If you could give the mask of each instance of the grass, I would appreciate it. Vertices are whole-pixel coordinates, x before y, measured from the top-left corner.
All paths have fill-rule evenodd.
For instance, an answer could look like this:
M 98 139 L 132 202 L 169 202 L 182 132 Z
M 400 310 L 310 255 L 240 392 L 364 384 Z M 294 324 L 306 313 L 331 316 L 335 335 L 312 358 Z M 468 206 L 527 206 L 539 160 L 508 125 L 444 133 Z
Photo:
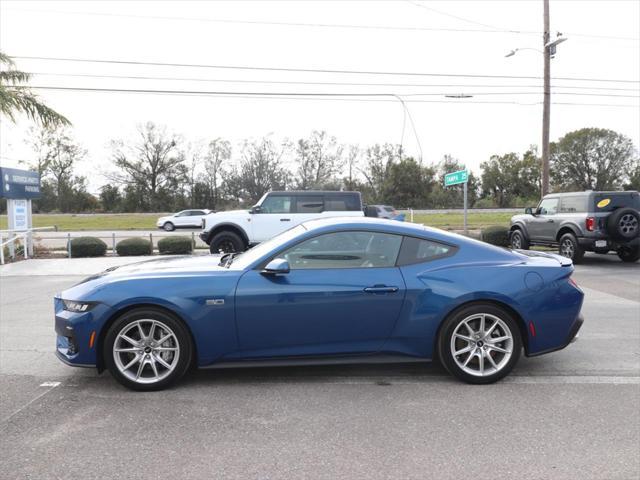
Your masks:
M 156 219 L 166 214 L 102 214 L 98 215 L 82 214 L 33 214 L 34 227 L 57 226 L 59 231 L 116 230 L 156 230 Z M 437 214 L 414 214 L 414 222 L 447 230 L 457 230 L 463 228 L 463 213 L 439 213 Z M 493 225 L 501 225 L 508 226 L 513 213 L 507 212 L 500 213 L 470 212 L 468 216 L 468 229 L 480 229 Z M 0 218 L 0 229 L 7 229 L 7 216 L 3 214 Z M 405 220 L 409 221 L 409 215 Z

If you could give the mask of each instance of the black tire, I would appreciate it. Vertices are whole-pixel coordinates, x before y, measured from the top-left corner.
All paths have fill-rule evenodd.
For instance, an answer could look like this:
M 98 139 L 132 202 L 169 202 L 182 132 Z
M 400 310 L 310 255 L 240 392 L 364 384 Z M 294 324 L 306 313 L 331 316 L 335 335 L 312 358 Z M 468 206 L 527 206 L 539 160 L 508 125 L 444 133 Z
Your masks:
M 507 311 L 493 304 L 476 303 L 462 308 L 453 312 L 443 323 L 438 340 L 437 349 L 439 360 L 448 372 L 457 378 L 467 383 L 476 384 L 488 384 L 496 382 L 508 375 L 520 358 L 522 347 L 522 342 L 520 330 L 516 321 Z M 489 338 L 504 328 L 508 329 L 508 334 L 511 338 L 510 357 L 497 358 L 499 370 L 480 376 L 469 373 L 460 365 L 467 353 L 471 356 L 471 352 L 466 352 L 459 355 L 457 361 L 452 350 L 452 338 L 457 329 L 469 318 L 474 318 L 480 314 L 484 314 L 488 318 L 495 317 L 503 323 L 491 333 Z M 492 350 L 488 341 L 483 344 L 484 339 L 479 339 L 475 346 L 480 355 L 491 355 L 492 359 L 502 354 Z M 479 357 L 473 358 L 469 363 L 469 368 L 473 370 L 474 362 L 480 364 Z M 487 359 L 487 364 L 491 370 L 495 370 Z M 506 346 L 505 342 L 495 346 Z M 468 342 L 466 346 L 472 346 Z
M 618 249 L 617 253 L 619 257 L 623 262 L 630 263 L 637 262 L 640 258 L 640 246 L 633 247 L 622 247 Z
M 511 248 L 516 249 L 528 250 L 530 248 L 530 244 L 528 240 L 524 234 L 520 229 L 515 229 L 511 234 L 510 242 Z
M 210 252 L 214 254 L 223 253 L 243 252 L 246 248 L 244 241 L 239 235 L 231 231 L 222 231 L 214 236 L 211 240 L 210 245 Z
M 138 391 L 153 391 L 165 389 L 183 376 L 192 364 L 193 356 L 193 347 L 190 335 L 182 322 L 172 314 L 164 310 L 150 307 L 145 307 L 128 311 L 116 320 L 109 329 L 105 338 L 103 346 L 103 357 L 105 365 L 115 379 L 127 388 Z M 171 338 L 160 345 L 148 346 L 141 335 L 136 336 L 137 322 L 142 322 L 143 332 L 148 324 L 147 335 L 151 332 L 150 322 L 154 322 L 154 340 L 160 340 L 159 336 L 163 336 L 169 332 L 173 334 Z M 122 340 L 119 336 L 122 332 L 126 332 L 129 327 L 135 332 L 128 336 L 139 343 L 139 347 Z M 120 357 L 116 358 L 117 353 L 113 350 L 117 340 L 120 348 L 139 349 L 135 352 L 120 353 Z M 170 366 L 172 370 L 164 368 L 156 359 L 162 355 L 166 355 L 160 358 Z M 126 363 L 133 362 L 138 359 L 124 374 L 121 368 Z M 153 380 L 152 359 L 156 371 L 160 373 L 157 380 Z M 177 345 L 178 349 L 172 352 L 160 352 L 155 349 L 175 348 Z M 141 381 L 136 381 L 133 370 L 138 369 L 137 374 L 141 376 Z M 141 360 L 147 363 L 141 364 Z
M 636 210 L 632 208 L 619 208 L 610 214 L 607 220 L 607 230 L 612 238 L 620 240 L 632 240 L 640 235 L 640 213 Z
M 559 245 L 559 254 L 566 257 L 571 259 L 574 264 L 579 264 L 583 259 L 585 251 L 579 244 L 575 236 L 571 233 L 566 233 L 560 238 Z
M 163 226 L 163 229 L 166 231 L 174 231 L 175 229 L 175 227 L 173 223 L 171 222 L 165 222 Z

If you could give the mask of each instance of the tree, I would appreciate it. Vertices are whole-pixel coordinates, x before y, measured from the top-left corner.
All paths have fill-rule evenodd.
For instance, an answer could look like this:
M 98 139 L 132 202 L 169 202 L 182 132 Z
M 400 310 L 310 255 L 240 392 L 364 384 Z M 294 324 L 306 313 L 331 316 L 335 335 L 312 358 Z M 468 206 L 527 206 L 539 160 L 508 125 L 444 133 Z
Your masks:
M 326 188 L 328 184 L 335 183 L 335 175 L 339 172 L 342 156 L 343 146 L 338 144 L 335 137 L 329 137 L 325 131 L 313 131 L 309 139 L 299 139 L 296 145 L 295 152 L 295 161 L 297 168 L 295 182 L 297 188 L 302 190 Z
M 122 203 L 122 196 L 120 191 L 118 187 L 110 184 L 103 185 L 100 190 L 100 202 L 104 211 L 111 212 L 115 212 L 120 210 Z
M 390 164 L 388 170 L 384 185 L 382 198 L 384 202 L 399 208 L 405 208 L 407 207 L 418 208 L 426 206 L 429 195 L 432 190 L 434 182 L 434 169 L 430 167 L 424 167 L 413 158 L 404 158 L 399 161 Z
M 221 200 L 220 195 L 220 182 L 222 178 L 224 165 L 228 163 L 231 157 L 232 149 L 230 142 L 219 138 L 217 138 L 209 142 L 208 148 L 205 157 L 205 162 L 204 167 L 205 173 L 204 177 L 212 198 L 212 209 L 218 208 Z
M 495 155 L 491 157 L 489 161 L 481 163 L 483 196 L 493 199 L 495 205 L 502 208 L 512 206 L 518 203 L 537 201 L 540 196 L 540 163 L 535 148 L 531 148 L 521 157 L 516 153 L 509 153 L 501 156 Z
M 631 139 L 612 130 L 595 128 L 585 128 L 580 130 L 569 132 L 556 142 L 551 144 L 551 172 L 555 190 L 612 190 L 619 189 L 637 159 L 636 153 Z
M 372 195 L 371 204 L 383 200 L 383 191 L 390 167 L 394 162 L 400 158 L 400 146 L 388 144 L 381 145 L 376 144 L 366 149 L 365 154 L 365 165 L 360 170 L 371 190 Z
M 288 180 L 288 173 L 282 164 L 282 157 L 286 147 L 278 148 L 270 138 L 262 138 L 261 140 L 245 141 L 242 150 L 242 157 L 239 170 L 233 171 L 227 178 L 231 185 L 237 186 L 240 194 L 238 200 L 248 200 L 255 203 L 267 192 L 273 190 L 285 190 Z
M 631 190 L 640 191 L 640 160 L 637 160 L 634 167 L 630 170 L 629 175 L 629 180 L 624 186 L 624 190 Z
M 127 146 L 121 141 L 112 141 L 113 157 L 113 163 L 120 171 L 112 175 L 113 180 L 134 188 L 128 192 L 137 191 L 136 196 L 142 203 L 142 210 L 149 208 L 156 211 L 162 211 L 173 207 L 167 199 L 176 193 L 174 189 L 184 178 L 185 173 L 184 158 L 177 149 L 181 138 L 173 134 L 168 134 L 164 128 L 149 122 L 138 127 L 139 140 L 134 146 Z
M 26 114 L 28 118 L 39 122 L 46 127 L 50 127 L 70 125 L 69 120 L 41 102 L 37 96 L 28 88 L 24 84 L 30 80 L 30 74 L 15 69 L 15 64 L 8 55 L 0 52 L 0 112 L 15 123 L 15 113 L 22 113 Z

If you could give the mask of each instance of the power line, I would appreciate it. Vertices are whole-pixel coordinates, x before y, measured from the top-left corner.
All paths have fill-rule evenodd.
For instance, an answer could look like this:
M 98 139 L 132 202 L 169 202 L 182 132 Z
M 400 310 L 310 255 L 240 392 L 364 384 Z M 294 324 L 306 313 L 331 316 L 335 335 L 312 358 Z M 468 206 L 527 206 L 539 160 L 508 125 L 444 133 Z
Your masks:
M 269 80 L 230 79 L 187 77 L 149 76 L 127 75 L 92 74 L 73 73 L 41 72 L 28 72 L 32 75 L 62 77 L 99 78 L 137 80 L 149 80 L 172 81 L 225 83 L 271 84 L 304 85 L 347 86 L 405 87 L 422 87 L 455 88 L 459 87 L 470 88 L 542 88 L 542 85 L 522 84 L 524 85 L 508 84 L 433 84 L 399 83 L 359 82 L 335 82 L 313 81 Z M 606 87 L 555 85 L 551 88 L 589 90 L 620 91 L 629 91 L 638 92 L 639 88 Z
M 137 61 L 114 60 L 59 57 L 27 56 L 17 55 L 10 58 L 16 59 L 73 62 L 108 64 L 135 65 L 177 67 L 245 70 L 313 73 L 321 73 L 367 75 L 404 76 L 417 76 L 463 78 L 489 78 L 512 79 L 542 79 L 537 76 L 524 76 L 477 74 L 435 73 L 405 72 L 365 71 L 355 70 L 321 69 L 283 67 L 261 67 L 242 65 L 228 65 L 194 64 Z M 640 83 L 640 80 L 605 79 L 570 77 L 555 77 L 556 80 L 562 80 L 617 83 Z
M 298 92 L 257 92 L 174 90 L 144 89 L 126 89 L 104 88 L 76 87 L 36 86 L 31 86 L 30 88 L 45 90 L 62 91 L 95 92 L 149 94 L 197 96 L 231 97 L 248 98 L 286 99 L 319 100 L 386 102 L 394 102 L 400 98 L 397 94 L 387 93 L 342 93 L 310 92 L 306 93 Z M 540 102 L 525 103 L 509 101 L 466 101 L 462 103 L 468 104 L 479 103 L 492 104 L 539 105 Z M 598 106 L 625 107 L 638 108 L 634 105 L 580 103 L 564 102 L 556 104 L 567 105 Z M 404 103 L 461 103 L 456 101 L 444 100 L 402 99 Z
M 191 21 L 209 23 L 255 25 L 314 28 L 351 29 L 372 30 L 428 32 L 469 33 L 508 34 L 535 35 L 542 35 L 540 31 L 511 30 L 494 27 L 438 11 L 440 14 L 460 19 L 467 22 L 490 27 L 490 29 L 454 28 L 436 27 L 412 26 L 371 25 L 361 24 L 337 24 L 306 22 L 294 22 L 251 20 L 242 20 L 222 18 L 218 19 L 195 17 L 123 14 L 106 12 L 90 12 L 46 10 L 38 10 L 10 7 L 4 8 L 9 11 L 20 11 L 30 13 L 42 13 L 64 15 L 75 15 L 160 20 L 177 21 Z M 566 32 L 567 35 L 578 36 L 588 38 L 607 39 L 629 41 L 638 41 L 639 38 L 619 36 Z M 421 5 L 415 5 L 435 11 L 435 9 Z

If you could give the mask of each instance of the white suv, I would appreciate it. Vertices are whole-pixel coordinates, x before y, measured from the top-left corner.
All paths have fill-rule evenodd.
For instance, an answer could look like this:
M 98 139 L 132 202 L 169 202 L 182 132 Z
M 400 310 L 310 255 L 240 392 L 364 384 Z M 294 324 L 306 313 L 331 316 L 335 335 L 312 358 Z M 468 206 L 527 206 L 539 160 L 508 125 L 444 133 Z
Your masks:
M 178 228 L 194 228 L 201 227 L 203 219 L 206 215 L 210 214 L 212 210 L 202 209 L 195 209 L 193 210 L 184 210 L 170 216 L 160 217 L 157 221 L 157 227 L 165 230 L 166 231 L 172 231 Z
M 264 195 L 256 205 L 249 210 L 241 210 L 213 213 L 204 217 L 202 224 L 203 230 L 199 237 L 210 246 L 211 253 L 241 252 L 253 245 L 269 239 L 294 226 L 312 219 L 341 216 L 351 216 L 360 217 L 364 216 L 360 192 L 320 191 L 283 191 L 281 192 L 270 192 Z

